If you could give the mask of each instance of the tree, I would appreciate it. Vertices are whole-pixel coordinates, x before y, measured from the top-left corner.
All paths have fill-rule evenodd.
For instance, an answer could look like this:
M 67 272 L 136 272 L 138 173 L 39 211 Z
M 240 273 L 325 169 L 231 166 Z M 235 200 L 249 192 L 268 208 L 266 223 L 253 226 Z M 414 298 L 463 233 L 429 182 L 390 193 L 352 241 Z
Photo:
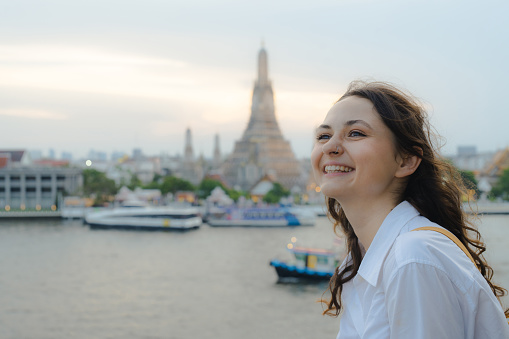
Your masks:
M 227 188 L 221 181 L 208 178 L 204 178 L 198 187 L 197 190 L 198 197 L 201 199 L 206 199 L 211 193 L 214 188 L 219 187 L 233 200 L 236 201 L 242 196 L 247 196 L 247 193 L 243 191 L 239 191 L 232 189 Z
M 168 193 L 172 193 L 174 194 L 178 191 L 194 191 L 195 187 L 188 181 L 172 176 L 169 176 L 165 177 L 161 185 L 160 186 L 161 193 L 164 195 Z
M 241 196 L 248 197 L 248 193 L 244 191 L 239 191 L 232 189 L 228 189 L 226 192 L 231 199 L 235 201 L 239 201 L 238 200 Z
M 142 186 L 142 182 L 141 181 L 136 174 L 132 174 L 131 177 L 130 182 L 127 186 L 130 190 L 134 190 L 136 187 L 140 187 Z
M 491 192 L 495 197 L 499 197 L 506 201 L 509 200 L 509 168 L 504 170 L 502 174 L 498 179 L 497 183 L 493 186 Z
M 198 194 L 199 198 L 204 199 L 208 197 L 211 193 L 214 188 L 219 187 L 228 194 L 228 190 L 220 181 L 208 178 L 204 178 L 198 187 Z
M 116 194 L 118 190 L 114 181 L 106 177 L 105 173 L 98 171 L 94 169 L 86 169 L 82 172 L 84 181 L 83 184 L 83 192 L 85 196 L 95 195 L 95 200 L 94 204 L 99 205 L 107 201 L 109 201 L 109 197 Z
M 475 177 L 474 173 L 472 171 L 464 170 L 459 170 L 460 175 L 463 183 L 465 187 L 469 190 L 473 190 L 475 192 L 475 196 L 478 197 L 480 196 L 480 191 L 478 187 L 478 182 Z
M 282 197 L 286 197 L 290 195 L 290 191 L 285 189 L 280 183 L 275 182 L 273 185 L 272 189 L 263 197 L 263 201 L 265 202 L 274 204 L 279 202 L 280 201 Z
M 160 189 L 160 184 L 158 182 L 154 181 L 151 182 L 147 184 L 142 186 L 143 189 Z

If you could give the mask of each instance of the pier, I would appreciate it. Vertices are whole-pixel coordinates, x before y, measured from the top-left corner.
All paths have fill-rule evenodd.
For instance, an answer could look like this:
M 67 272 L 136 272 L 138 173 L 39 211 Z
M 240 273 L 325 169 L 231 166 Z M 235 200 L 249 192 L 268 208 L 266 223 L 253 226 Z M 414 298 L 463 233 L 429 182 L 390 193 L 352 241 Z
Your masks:
M 61 211 L 0 211 L 0 220 L 11 219 L 18 219 L 22 218 L 33 219 L 50 219 L 48 218 L 60 219 L 62 216 Z
M 469 205 L 465 203 L 463 207 L 466 212 L 470 214 L 474 214 L 475 213 L 479 215 L 509 215 L 509 203 L 497 202 L 482 202 L 476 203 L 474 202 Z

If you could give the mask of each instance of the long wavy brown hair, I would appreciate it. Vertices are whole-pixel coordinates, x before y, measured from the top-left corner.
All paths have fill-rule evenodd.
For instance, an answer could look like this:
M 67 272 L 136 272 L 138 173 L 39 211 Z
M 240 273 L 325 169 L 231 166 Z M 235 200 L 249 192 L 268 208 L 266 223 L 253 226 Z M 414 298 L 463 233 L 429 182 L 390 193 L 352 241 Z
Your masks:
M 463 198 L 467 196 L 467 191 L 458 171 L 440 156 L 436 145 L 437 139 L 431 129 L 426 112 L 413 96 L 387 83 L 356 81 L 351 83 L 347 91 L 338 101 L 354 96 L 370 100 L 385 124 L 393 132 L 397 149 L 400 154 L 415 155 L 422 159 L 418 169 L 408 178 L 406 187 L 401 190 L 399 201 L 406 200 L 416 208 L 421 215 L 449 230 L 463 243 L 473 257 L 478 268 L 497 298 L 507 294 L 506 290 L 492 282 L 493 270 L 484 257 L 486 247 L 479 232 L 469 219 L 462 207 Z M 326 198 L 329 216 L 334 222 L 335 233 L 344 233 L 346 240 L 346 251 L 352 258 L 340 271 L 338 267 L 329 284 L 330 300 L 321 300 L 326 306 L 323 314 L 338 316 L 342 309 L 341 293 L 344 284 L 356 276 L 362 260 L 361 248 L 357 237 L 339 202 L 332 198 Z M 509 308 L 504 313 L 509 317 Z

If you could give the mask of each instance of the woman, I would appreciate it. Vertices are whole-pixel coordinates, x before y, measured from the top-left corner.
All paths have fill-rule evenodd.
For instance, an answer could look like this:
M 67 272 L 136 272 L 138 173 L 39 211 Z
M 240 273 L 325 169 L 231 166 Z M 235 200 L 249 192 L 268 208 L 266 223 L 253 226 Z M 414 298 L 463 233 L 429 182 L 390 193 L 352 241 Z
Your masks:
M 482 256 L 485 247 L 477 230 L 470 224 L 461 208 L 461 200 L 464 190 L 457 172 L 439 156 L 432 143 L 428 121 L 422 108 L 408 95 L 388 84 L 355 82 L 331 109 L 316 133 L 316 141 L 311 158 L 315 178 L 327 198 L 328 212 L 335 222 L 335 230 L 341 229 L 346 236 L 348 256 L 336 272 L 330 283 L 331 298 L 324 313 L 337 316 L 342 311 L 338 338 L 477 338 L 481 339 L 509 338 L 509 327 L 498 299 L 506 291 L 491 281 L 493 271 Z M 411 231 L 426 226 L 445 228 L 455 235 L 467 248 L 475 263 L 449 238 L 437 232 L 428 230 Z

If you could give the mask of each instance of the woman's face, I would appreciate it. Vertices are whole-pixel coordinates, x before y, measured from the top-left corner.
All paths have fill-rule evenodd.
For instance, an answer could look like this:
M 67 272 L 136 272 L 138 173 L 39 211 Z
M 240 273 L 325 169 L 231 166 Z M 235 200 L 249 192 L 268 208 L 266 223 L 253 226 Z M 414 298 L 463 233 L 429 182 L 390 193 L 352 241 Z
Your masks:
M 314 176 L 324 195 L 336 199 L 341 203 L 353 199 L 361 199 L 365 202 L 380 198 L 394 198 L 394 193 L 398 187 L 399 182 L 396 176 L 401 163 L 401 158 L 397 153 L 393 134 L 383 122 L 370 101 L 356 96 L 352 96 L 339 101 L 331 108 L 322 124 L 316 131 L 316 141 L 311 155 L 311 159 Z

